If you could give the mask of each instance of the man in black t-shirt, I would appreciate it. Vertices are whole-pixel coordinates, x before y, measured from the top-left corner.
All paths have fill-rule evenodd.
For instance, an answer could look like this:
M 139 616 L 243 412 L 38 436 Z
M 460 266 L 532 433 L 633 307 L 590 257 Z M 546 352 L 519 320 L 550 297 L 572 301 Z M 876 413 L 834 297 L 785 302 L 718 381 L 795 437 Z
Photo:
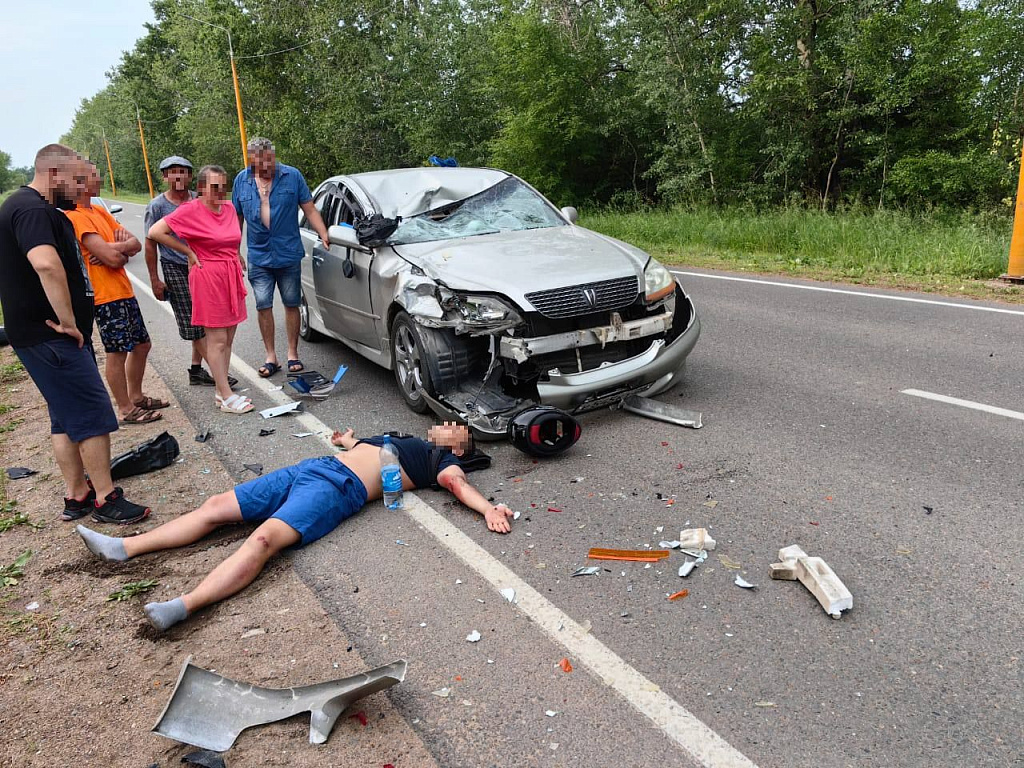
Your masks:
M 114 487 L 110 475 L 110 433 L 119 426 L 92 352 L 93 292 L 71 222 L 58 208 L 69 209 L 88 178 L 87 163 L 74 151 L 57 143 L 43 147 L 36 156 L 34 181 L 13 193 L 0 208 L 0 296 L 6 333 L 15 351 L 47 403 L 51 422 L 51 438 L 55 456 L 67 486 L 62 520 L 74 520 L 91 513 L 97 522 L 129 524 L 144 519 L 151 510 L 125 500 L 121 488 Z

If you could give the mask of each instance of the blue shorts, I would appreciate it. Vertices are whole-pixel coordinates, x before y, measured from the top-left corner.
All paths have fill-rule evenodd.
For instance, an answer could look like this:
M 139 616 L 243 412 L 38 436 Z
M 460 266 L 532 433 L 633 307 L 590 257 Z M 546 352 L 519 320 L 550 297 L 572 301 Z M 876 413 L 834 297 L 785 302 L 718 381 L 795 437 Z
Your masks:
M 332 456 L 305 460 L 235 487 L 235 493 L 243 519 L 248 522 L 261 522 L 268 519 L 277 519 L 286 523 L 301 535 L 300 547 L 306 545 L 328 534 L 344 520 L 356 513 L 367 501 L 367 492 L 362 482 L 348 467 Z
M 301 262 L 297 262 L 293 265 L 276 268 L 259 266 L 250 264 L 248 270 L 250 284 L 253 289 L 257 310 L 270 309 L 273 305 L 274 288 L 276 284 L 285 307 L 294 308 L 300 306 L 301 296 Z
M 51 422 L 51 434 L 65 434 L 74 443 L 117 431 L 118 423 L 109 395 L 100 376 L 91 345 L 87 342 L 81 349 L 71 338 L 61 338 L 14 350 L 47 403 Z
M 107 353 L 129 353 L 137 346 L 150 342 L 150 336 L 146 327 L 136 298 L 131 297 L 102 304 L 95 306 L 95 321 L 99 331 L 101 340 Z

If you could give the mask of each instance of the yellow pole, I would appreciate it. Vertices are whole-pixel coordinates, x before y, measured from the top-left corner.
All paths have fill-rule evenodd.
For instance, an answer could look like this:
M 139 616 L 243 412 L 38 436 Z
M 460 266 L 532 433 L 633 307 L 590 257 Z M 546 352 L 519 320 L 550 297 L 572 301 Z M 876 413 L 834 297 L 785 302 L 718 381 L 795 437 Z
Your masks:
M 108 171 L 113 195 L 116 197 L 117 193 L 116 188 L 109 149 L 109 145 L 105 136 L 105 134 L 103 139 L 108 167 Z
M 1014 221 L 1007 272 L 1000 278 L 1009 282 L 1024 283 L 1024 146 L 1022 146 L 1022 158 L 1016 200 Z
M 141 118 L 139 114 L 138 106 L 136 104 L 137 114 L 137 119 L 143 155 L 144 163 L 146 171 L 148 186 L 151 199 L 155 197 L 154 188 L 148 161 L 148 157 Z
M 245 168 L 248 163 L 247 152 L 247 141 L 243 115 L 242 103 L 240 94 L 240 90 L 235 61 L 232 52 L 231 59 L 231 65 L 235 95 L 237 115 L 240 133 L 242 156 L 242 167 Z

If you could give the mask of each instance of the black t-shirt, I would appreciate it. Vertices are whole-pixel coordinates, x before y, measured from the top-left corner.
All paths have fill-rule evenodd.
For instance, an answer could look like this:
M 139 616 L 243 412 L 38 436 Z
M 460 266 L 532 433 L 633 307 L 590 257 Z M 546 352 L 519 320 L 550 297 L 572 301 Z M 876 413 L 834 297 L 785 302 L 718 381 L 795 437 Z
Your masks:
M 400 465 L 416 488 L 424 488 L 437 487 L 437 475 L 449 466 L 460 465 L 460 459 L 448 449 L 438 447 L 427 441 L 414 437 L 391 437 L 391 442 L 397 451 Z M 376 436 L 359 440 L 358 443 L 365 443 L 380 447 L 384 442 L 384 436 Z M 436 460 L 437 466 L 433 466 Z
M 25 347 L 66 336 L 55 331 L 45 324 L 47 319 L 57 322 L 57 317 L 46 296 L 40 279 L 27 257 L 28 252 L 37 246 L 50 245 L 56 249 L 66 272 L 76 326 L 87 340 L 91 337 L 93 322 L 93 292 L 70 220 L 34 189 L 23 186 L 9 197 L 0 208 L 0 303 L 3 309 L 5 330 L 13 347 Z

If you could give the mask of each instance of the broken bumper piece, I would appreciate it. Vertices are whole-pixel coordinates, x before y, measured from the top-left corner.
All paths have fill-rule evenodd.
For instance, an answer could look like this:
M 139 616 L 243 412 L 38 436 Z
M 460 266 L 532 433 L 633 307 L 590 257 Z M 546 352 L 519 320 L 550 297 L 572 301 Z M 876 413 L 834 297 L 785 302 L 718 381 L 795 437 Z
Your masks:
M 185 662 L 170 700 L 152 730 L 167 738 L 217 752 L 223 752 L 229 749 L 242 731 L 250 727 L 272 723 L 307 711 L 311 712 L 310 743 L 319 744 L 326 742 L 339 716 L 354 701 L 391 687 L 404 680 L 408 662 L 400 660 L 359 675 L 307 686 L 279 689 L 265 688 L 235 681 L 193 665 L 190 656 Z

